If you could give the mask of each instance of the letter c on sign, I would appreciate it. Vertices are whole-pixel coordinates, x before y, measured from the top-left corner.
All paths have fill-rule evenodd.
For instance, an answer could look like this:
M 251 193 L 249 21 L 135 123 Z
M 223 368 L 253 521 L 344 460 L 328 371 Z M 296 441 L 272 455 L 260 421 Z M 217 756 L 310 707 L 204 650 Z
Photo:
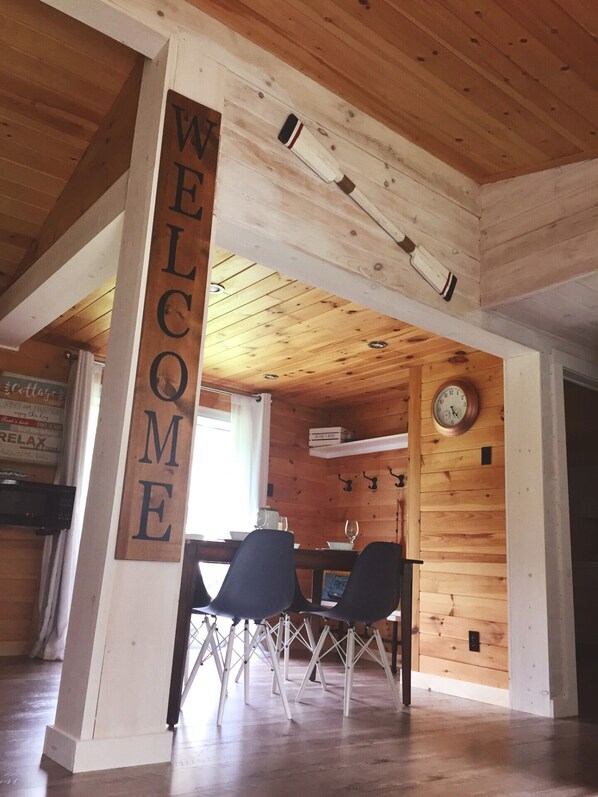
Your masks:
M 186 390 L 188 379 L 188 371 L 185 362 L 176 352 L 164 351 L 155 357 L 150 368 L 150 386 L 157 398 L 163 401 L 173 402 L 178 400 Z M 179 367 L 168 361 L 164 362 L 168 358 L 174 358 Z
M 158 323 L 162 331 L 171 338 L 183 338 L 189 331 L 189 327 L 186 323 L 187 315 L 191 308 L 191 295 L 187 294 L 179 290 L 173 289 L 167 291 L 160 297 L 157 308 L 157 317 Z

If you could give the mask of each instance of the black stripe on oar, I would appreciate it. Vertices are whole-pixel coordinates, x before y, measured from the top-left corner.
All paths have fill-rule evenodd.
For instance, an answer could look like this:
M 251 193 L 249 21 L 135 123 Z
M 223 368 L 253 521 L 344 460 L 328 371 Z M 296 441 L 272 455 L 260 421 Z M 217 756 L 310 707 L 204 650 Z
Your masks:
M 454 292 L 457 283 L 457 279 L 455 275 L 450 272 L 446 284 L 441 294 L 445 301 L 450 301 Z
M 287 145 L 291 148 L 293 141 L 289 146 L 288 143 L 295 129 L 299 123 L 299 119 L 293 114 L 289 114 L 285 122 L 278 135 L 278 140 L 286 146 Z

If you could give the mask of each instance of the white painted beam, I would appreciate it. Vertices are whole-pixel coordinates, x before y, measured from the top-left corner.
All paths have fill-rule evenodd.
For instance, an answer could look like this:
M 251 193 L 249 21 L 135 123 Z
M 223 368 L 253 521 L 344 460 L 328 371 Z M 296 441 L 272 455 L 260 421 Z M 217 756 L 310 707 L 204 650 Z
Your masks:
M 116 274 L 128 177 L 128 171 L 87 211 L 0 297 L 0 347 L 15 349 Z

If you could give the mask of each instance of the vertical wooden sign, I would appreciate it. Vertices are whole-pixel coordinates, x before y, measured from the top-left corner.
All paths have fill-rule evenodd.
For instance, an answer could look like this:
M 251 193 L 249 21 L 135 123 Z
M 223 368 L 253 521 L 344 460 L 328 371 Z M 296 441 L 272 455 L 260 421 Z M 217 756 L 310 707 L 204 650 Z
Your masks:
M 115 558 L 157 561 L 179 561 L 183 539 L 190 460 L 204 311 L 207 286 L 210 242 L 221 115 L 170 90 L 167 98 L 140 344 Z

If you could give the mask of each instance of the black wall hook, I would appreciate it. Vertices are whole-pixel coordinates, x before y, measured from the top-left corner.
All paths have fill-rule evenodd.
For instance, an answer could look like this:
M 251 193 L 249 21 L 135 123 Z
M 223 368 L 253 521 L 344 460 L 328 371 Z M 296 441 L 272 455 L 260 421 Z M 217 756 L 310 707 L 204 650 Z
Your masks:
M 342 489 L 347 492 L 351 492 L 352 490 L 352 479 L 348 479 L 346 480 L 342 478 L 340 474 L 338 474 L 338 479 L 346 485 Z
M 398 479 L 398 482 L 395 482 L 395 486 L 399 488 L 404 488 L 405 486 L 405 475 L 403 474 L 397 474 L 393 472 L 390 466 L 387 466 L 389 471 L 391 475 Z
M 365 472 L 362 472 L 364 477 L 365 478 L 371 482 L 371 483 L 372 484 L 368 485 L 368 489 L 372 490 L 376 490 L 377 488 L 377 483 L 378 477 L 374 476 L 375 477 L 371 477 L 367 476 Z

